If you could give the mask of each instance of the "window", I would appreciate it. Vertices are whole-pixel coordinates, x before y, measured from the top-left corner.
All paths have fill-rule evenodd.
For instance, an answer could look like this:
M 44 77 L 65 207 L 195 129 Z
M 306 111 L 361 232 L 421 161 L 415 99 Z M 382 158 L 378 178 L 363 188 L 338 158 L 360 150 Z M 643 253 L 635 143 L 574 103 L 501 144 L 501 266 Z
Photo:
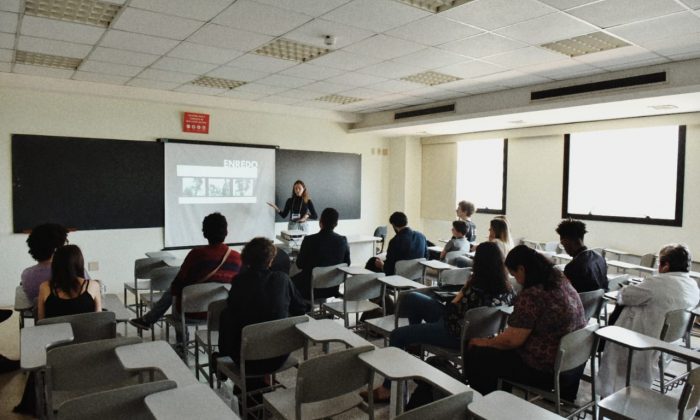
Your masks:
M 684 161 L 685 151 L 685 126 L 661 126 L 641 128 L 612 130 L 567 134 L 565 138 L 563 199 L 562 216 L 582 219 L 677 226 L 682 226 Z
M 465 200 L 473 202 L 479 213 L 506 214 L 506 185 L 507 163 L 507 139 L 488 139 L 481 140 L 465 141 L 458 143 L 458 160 L 457 164 L 456 201 Z

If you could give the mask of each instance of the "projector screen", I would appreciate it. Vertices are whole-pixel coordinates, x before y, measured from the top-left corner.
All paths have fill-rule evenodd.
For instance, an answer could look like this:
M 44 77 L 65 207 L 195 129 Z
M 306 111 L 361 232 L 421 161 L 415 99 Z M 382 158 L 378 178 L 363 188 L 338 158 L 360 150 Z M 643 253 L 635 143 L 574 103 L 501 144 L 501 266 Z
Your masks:
M 266 202 L 275 200 L 275 147 L 256 147 L 210 143 L 164 140 L 165 203 L 164 210 L 164 244 L 166 248 L 190 247 L 207 243 L 201 231 L 203 217 L 217 211 L 227 217 L 228 229 L 227 243 L 242 244 L 257 236 L 274 237 L 274 210 L 268 207 Z

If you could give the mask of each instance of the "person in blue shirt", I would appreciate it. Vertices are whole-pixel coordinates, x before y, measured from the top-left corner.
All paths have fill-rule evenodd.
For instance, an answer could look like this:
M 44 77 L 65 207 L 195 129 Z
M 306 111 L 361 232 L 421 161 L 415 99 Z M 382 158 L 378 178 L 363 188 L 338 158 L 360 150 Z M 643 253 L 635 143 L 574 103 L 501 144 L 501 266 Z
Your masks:
M 397 261 L 428 257 L 428 251 L 426 238 L 423 234 L 408 227 L 408 220 L 406 215 L 401 212 L 394 212 L 390 217 L 389 221 L 393 228 L 396 234 L 390 241 L 387 250 L 386 261 L 376 258 L 375 263 L 376 268 L 388 275 L 395 275 L 395 265 Z

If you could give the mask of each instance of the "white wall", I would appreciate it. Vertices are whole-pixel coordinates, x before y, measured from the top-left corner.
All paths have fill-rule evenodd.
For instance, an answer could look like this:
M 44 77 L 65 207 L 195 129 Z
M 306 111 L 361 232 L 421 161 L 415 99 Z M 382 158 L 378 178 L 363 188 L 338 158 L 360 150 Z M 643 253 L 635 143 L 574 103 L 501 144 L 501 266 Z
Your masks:
M 162 94 L 151 90 L 149 101 L 109 97 L 95 84 L 96 94 L 50 92 L 41 88 L 41 78 L 37 82 L 33 88 L 0 86 L 0 221 L 0 270 L 3 274 L 0 280 L 0 305 L 7 306 L 12 304 L 22 269 L 33 264 L 25 243 L 27 234 L 12 234 L 11 137 L 12 133 L 152 141 L 160 137 L 275 145 L 281 148 L 352 153 L 362 153 L 362 220 L 341 221 L 337 229 L 341 234 L 371 234 L 376 226 L 387 221 L 388 215 L 389 177 L 389 156 L 370 153 L 372 149 L 389 148 L 388 141 L 374 134 L 347 134 L 345 123 L 300 116 L 290 108 L 290 115 L 275 114 L 199 106 L 188 106 L 160 101 Z M 133 259 L 144 257 L 145 251 L 158 250 L 163 246 L 162 228 L 100 231 L 85 231 L 70 233 L 69 241 L 82 247 L 87 262 L 99 262 L 99 271 L 92 272 L 93 277 L 104 280 L 110 292 L 121 293 L 123 282 L 133 278 Z M 181 132 L 181 115 L 183 111 L 205 112 L 211 115 L 210 135 L 196 135 Z M 286 224 L 280 223 L 276 227 L 278 232 Z M 220 98 L 216 98 L 211 104 L 220 104 Z M 176 95 L 168 93 L 170 99 Z M 309 187 L 313 196 L 313 186 Z
M 685 242 L 695 254 L 695 260 L 700 260 L 700 218 L 696 215 L 700 205 L 700 127 L 700 113 L 623 120 L 572 124 L 505 131 L 436 137 L 423 139 L 423 167 L 440 167 L 440 163 L 434 160 L 446 158 L 437 150 L 448 143 L 500 136 L 508 139 L 507 213 L 515 238 L 526 238 L 539 241 L 559 240 L 554 230 L 561 219 L 564 147 L 564 134 L 568 132 L 672 124 L 687 125 L 683 227 L 673 227 L 592 221 L 585 221 L 589 232 L 586 237 L 586 243 L 593 247 L 599 246 L 626 250 L 636 254 L 655 252 L 666 242 Z M 447 218 L 438 206 L 424 207 L 422 215 L 425 233 L 432 240 L 448 237 L 450 230 L 451 213 Z M 443 191 L 445 183 L 454 182 L 455 172 L 441 172 L 424 177 L 423 190 L 424 197 L 433 190 Z M 488 234 L 488 222 L 492 216 L 476 214 L 473 218 L 478 227 L 478 241 L 485 240 Z M 442 196 L 442 207 L 455 205 L 454 189 L 449 189 Z M 650 189 L 645 199 L 651 200 L 655 199 L 654 190 Z M 451 164 L 447 163 L 441 166 L 449 169 Z

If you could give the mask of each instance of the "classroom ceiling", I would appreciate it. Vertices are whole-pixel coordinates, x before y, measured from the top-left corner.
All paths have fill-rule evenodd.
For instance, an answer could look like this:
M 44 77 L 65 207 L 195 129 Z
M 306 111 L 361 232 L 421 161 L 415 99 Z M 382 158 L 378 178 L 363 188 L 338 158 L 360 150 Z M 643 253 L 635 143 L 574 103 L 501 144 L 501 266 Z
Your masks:
M 298 107 L 364 113 L 400 108 L 488 92 L 700 57 L 700 0 L 247 0 L 0 0 L 0 71 L 215 96 Z M 310 57 L 306 62 L 271 57 L 279 51 L 301 52 Z M 605 45 L 616 48 L 577 56 L 589 45 L 595 49 Z M 446 10 L 435 13 L 418 6 L 433 2 Z M 332 37 L 332 45 L 326 45 L 326 36 Z

